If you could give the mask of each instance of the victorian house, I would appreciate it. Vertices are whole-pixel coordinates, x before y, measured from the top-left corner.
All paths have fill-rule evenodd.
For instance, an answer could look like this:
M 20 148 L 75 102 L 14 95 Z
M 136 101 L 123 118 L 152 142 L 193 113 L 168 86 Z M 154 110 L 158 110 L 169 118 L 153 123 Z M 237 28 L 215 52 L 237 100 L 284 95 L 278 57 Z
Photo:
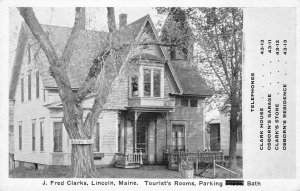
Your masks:
M 135 43 L 126 51 L 122 52 L 123 67 L 132 67 L 135 72 L 130 72 L 123 70 L 116 79 L 116 84 L 110 92 L 107 101 L 94 129 L 94 142 L 95 164 L 104 166 L 115 164 L 119 154 L 142 152 L 143 164 L 155 164 L 163 162 L 163 153 L 167 151 L 176 150 L 203 151 L 205 147 L 204 105 L 202 100 L 213 95 L 203 79 L 189 61 L 189 56 L 192 52 L 193 45 L 191 40 L 188 48 L 179 50 L 175 47 L 168 48 L 158 45 L 142 45 Z M 57 87 L 54 80 L 49 74 L 47 60 L 42 50 L 34 44 L 34 38 L 25 23 L 21 28 L 12 74 L 9 98 L 13 103 L 14 117 L 13 121 L 14 129 L 14 158 L 18 165 L 23 164 L 40 168 L 50 165 L 71 165 L 71 146 L 68 135 L 62 122 L 63 113 Z M 82 30 L 76 44 L 68 74 L 74 91 L 81 85 L 91 64 L 99 51 L 107 33 L 98 31 Z M 127 38 L 135 42 L 141 42 L 146 40 L 161 41 L 149 14 L 132 23 L 127 25 L 126 15 L 122 14 L 119 19 L 121 24 L 119 28 L 120 34 L 126 34 Z M 57 50 L 62 51 L 72 28 L 43 25 L 44 30 L 48 33 L 51 41 Z M 83 104 L 86 115 L 93 103 L 94 97 L 92 94 Z M 172 19 L 171 15 L 166 19 Z

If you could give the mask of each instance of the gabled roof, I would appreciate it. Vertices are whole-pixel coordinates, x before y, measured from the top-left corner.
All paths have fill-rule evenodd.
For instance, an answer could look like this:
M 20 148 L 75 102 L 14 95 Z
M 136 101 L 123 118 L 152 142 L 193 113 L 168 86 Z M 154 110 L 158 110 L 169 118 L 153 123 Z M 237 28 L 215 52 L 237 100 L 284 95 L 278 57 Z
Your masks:
M 97 55 L 103 50 L 106 39 L 108 33 L 99 31 L 85 30 L 81 30 L 78 38 L 76 39 L 74 51 L 70 59 L 70 64 L 68 67 L 68 74 L 71 85 L 72 88 L 76 89 L 80 87 L 87 75 L 89 69 Z M 27 41 L 34 38 L 30 30 L 25 23 L 22 23 L 20 34 L 11 77 L 9 99 L 14 99 L 17 84 L 22 62 L 24 56 L 24 52 Z M 72 28 L 46 25 L 42 25 L 42 27 L 47 34 L 49 34 L 49 38 L 56 50 L 58 55 L 61 55 L 71 32 Z M 124 42 L 124 44 L 135 41 L 138 35 L 149 18 L 149 14 L 128 25 L 120 30 L 116 31 L 118 37 L 116 40 Z M 39 58 L 40 58 L 38 66 L 43 84 L 45 88 L 56 88 L 57 86 L 55 81 L 49 73 L 49 65 L 41 49 Z M 129 52 L 131 47 L 129 45 L 125 50 L 119 51 L 119 58 L 125 58 Z M 38 49 L 35 45 L 36 50 Z
M 73 53 L 70 59 L 70 62 L 68 68 L 68 74 L 72 88 L 78 88 L 85 79 L 89 69 L 92 64 L 98 53 L 104 49 L 103 45 L 106 39 L 107 33 L 97 31 L 81 30 L 79 35 L 75 42 Z M 50 40 L 57 51 L 58 55 L 61 55 L 65 46 L 72 29 L 70 28 L 51 26 L 43 26 L 45 31 L 50 31 Z M 49 73 L 49 65 L 47 61 L 43 61 L 38 64 L 40 73 L 42 77 L 43 84 L 45 88 L 57 87 L 56 83 L 53 77 Z
M 170 62 L 174 72 L 174 76 L 175 76 L 180 87 L 180 91 L 181 95 L 184 95 L 206 97 L 213 95 L 211 90 L 206 83 L 205 79 L 200 75 L 196 68 L 192 66 L 192 65 L 188 60 L 180 59 L 175 60 L 170 60 Z M 174 40 L 172 35 L 185 35 L 189 34 L 190 36 L 185 39 L 185 43 L 190 43 L 192 49 L 193 43 L 194 35 L 192 30 L 186 18 L 185 12 L 179 7 L 173 7 L 169 12 L 162 29 L 161 38 L 162 41 L 165 42 Z M 176 25 L 172 26 L 172 25 L 180 22 L 180 26 Z M 175 32 L 170 31 L 175 28 Z M 166 57 L 170 59 L 170 54 Z M 168 33 L 171 32 L 171 34 Z
M 175 61 L 171 61 L 173 67 L 175 72 L 179 79 L 179 83 L 180 83 L 183 90 L 182 95 L 193 95 L 202 96 L 204 97 L 213 95 L 212 91 L 211 90 L 207 85 L 204 78 L 202 78 L 196 68 L 193 67 L 189 62 L 181 60 L 177 60 Z
M 68 74 L 72 88 L 76 89 L 80 87 L 84 80 L 93 61 L 103 49 L 108 33 L 99 31 L 85 30 L 81 30 L 78 38 L 75 43 L 75 47 L 68 68 Z M 184 68 L 178 63 L 168 61 L 164 63 L 170 67 L 171 77 L 175 80 L 175 84 L 178 88 L 181 94 L 204 95 L 209 95 L 205 81 L 190 68 Z M 9 99 L 14 99 L 15 93 L 25 49 L 28 40 L 34 38 L 26 24 L 23 22 L 21 29 L 11 77 Z M 158 39 L 158 36 L 151 19 L 148 14 L 140 19 L 128 25 L 120 30 L 116 31 L 116 41 L 131 44 L 135 41 L 137 41 L 148 21 L 154 32 L 156 38 Z M 60 27 L 56 26 L 42 25 L 43 29 L 49 34 L 49 37 L 59 56 L 61 55 L 72 29 L 67 27 Z M 38 67 L 43 84 L 45 88 L 57 88 L 55 81 L 49 73 L 49 64 L 42 50 L 39 54 Z M 116 53 L 118 55 L 119 63 L 116 67 L 121 67 L 130 52 L 131 46 L 130 46 Z M 166 61 L 164 59 L 151 55 L 142 54 L 141 56 L 146 59 L 150 59 L 162 61 Z M 164 57 L 167 58 L 164 48 L 161 48 Z M 188 78 L 192 75 L 196 76 L 193 78 Z

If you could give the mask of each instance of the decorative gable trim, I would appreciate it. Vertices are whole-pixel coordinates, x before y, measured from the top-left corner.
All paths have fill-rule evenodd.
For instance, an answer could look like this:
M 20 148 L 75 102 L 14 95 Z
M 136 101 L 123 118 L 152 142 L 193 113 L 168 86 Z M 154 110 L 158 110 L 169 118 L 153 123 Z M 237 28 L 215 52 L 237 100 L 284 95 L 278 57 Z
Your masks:
M 179 82 L 178 77 L 177 77 L 175 72 L 167 56 L 166 50 L 163 47 L 159 46 L 160 49 L 164 57 L 164 58 L 167 62 L 164 63 L 169 67 L 171 74 L 171 75 L 174 79 L 175 83 L 181 94 L 183 93 L 183 88 L 182 88 L 180 83 Z M 139 39 L 142 34 L 143 31 L 146 26 L 146 25 L 148 21 L 150 25 L 153 32 L 154 32 L 155 38 L 157 40 L 159 40 L 160 39 L 156 30 L 154 26 L 154 24 L 149 14 L 148 14 L 136 38 L 136 42 Z

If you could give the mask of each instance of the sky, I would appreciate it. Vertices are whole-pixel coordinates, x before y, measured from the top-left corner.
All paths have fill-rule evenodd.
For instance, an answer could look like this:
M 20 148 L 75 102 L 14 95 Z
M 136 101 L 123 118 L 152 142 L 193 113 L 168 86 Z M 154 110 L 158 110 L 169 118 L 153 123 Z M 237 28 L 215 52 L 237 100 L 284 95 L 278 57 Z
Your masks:
M 73 8 L 37 8 L 33 8 L 37 18 L 41 24 L 45 24 L 59 26 L 72 27 L 74 23 L 75 9 Z M 156 24 L 164 20 L 164 17 L 157 15 L 155 9 L 148 7 L 115 7 L 115 14 L 117 25 L 118 26 L 119 19 L 119 14 L 123 13 L 127 14 L 127 22 L 128 24 L 148 14 L 149 14 L 154 23 Z M 18 37 L 21 25 L 23 20 L 18 11 L 17 8 L 10 8 L 9 15 L 9 24 L 10 35 L 9 33 L 10 41 L 10 54 L 9 61 L 10 65 L 9 70 L 11 71 L 14 59 L 15 52 L 16 50 Z M 87 8 L 86 13 L 87 29 L 92 30 L 102 30 L 107 31 L 107 12 L 105 7 L 100 7 L 98 8 Z

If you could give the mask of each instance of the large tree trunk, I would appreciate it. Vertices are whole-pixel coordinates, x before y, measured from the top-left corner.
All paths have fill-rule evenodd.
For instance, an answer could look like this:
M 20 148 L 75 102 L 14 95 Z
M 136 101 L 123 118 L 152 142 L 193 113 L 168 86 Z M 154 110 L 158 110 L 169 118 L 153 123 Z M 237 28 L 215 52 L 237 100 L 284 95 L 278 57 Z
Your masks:
M 236 142 L 237 144 L 237 134 L 238 122 L 237 117 L 238 119 L 238 113 L 239 107 L 237 103 L 236 93 L 231 93 L 233 94 L 231 97 L 231 101 L 230 120 L 230 135 L 229 154 L 229 165 L 231 169 L 236 170 L 237 166 L 236 157 L 237 147 Z
M 85 28 L 85 8 L 76 8 L 75 19 L 74 26 L 64 50 L 63 55 L 59 57 L 51 42 L 39 23 L 34 13 L 32 8 L 18 7 L 19 11 L 34 36 L 41 46 L 50 64 L 50 73 L 55 80 L 58 87 L 59 93 L 63 106 L 63 114 L 64 112 L 63 122 L 70 138 L 80 140 L 87 140 L 92 138 L 93 129 L 102 110 L 102 107 L 105 102 L 107 95 L 101 91 L 98 96 L 96 96 L 92 109 L 84 122 L 83 117 L 83 113 L 82 102 L 90 92 L 98 79 L 104 63 L 111 52 L 106 48 L 97 56 L 102 59 L 97 62 L 93 62 L 88 74 L 83 84 L 75 94 L 72 90 L 71 84 L 67 74 L 68 72 L 67 68 L 75 45 L 75 41 L 78 37 L 81 30 Z M 84 145 L 74 144 L 72 146 L 72 162 L 73 176 L 78 178 L 89 177 L 96 177 L 96 173 L 93 156 L 93 144 Z M 116 26 L 114 12 L 114 8 L 107 8 L 108 12 L 108 25 L 110 34 L 116 30 Z
M 84 178 L 92 178 L 97 177 L 96 174 L 95 165 L 94 167 L 93 150 L 93 145 L 79 145 L 73 144 L 72 147 L 72 159 L 71 157 L 72 162 L 72 166 L 73 176 L 79 178 L 77 177 Z
M 63 120 L 66 129 L 71 139 L 83 140 L 87 140 L 92 139 L 93 130 L 96 122 L 98 118 L 98 116 L 93 117 L 89 122 L 85 123 L 83 121 L 83 108 L 81 107 L 81 103 L 76 102 L 78 101 L 73 100 L 68 102 L 63 102 L 64 107 L 63 108 L 64 115 Z M 72 153 L 71 157 L 72 169 L 72 176 L 78 178 L 86 178 L 97 177 L 94 163 L 93 152 L 93 144 L 72 144 Z
M 237 151 L 236 147 L 237 137 L 237 121 L 234 115 L 236 114 L 233 114 L 237 112 L 233 111 L 231 112 L 230 123 L 230 139 L 229 156 L 229 164 L 231 169 L 236 169 L 237 165 L 236 160 L 236 151 Z

